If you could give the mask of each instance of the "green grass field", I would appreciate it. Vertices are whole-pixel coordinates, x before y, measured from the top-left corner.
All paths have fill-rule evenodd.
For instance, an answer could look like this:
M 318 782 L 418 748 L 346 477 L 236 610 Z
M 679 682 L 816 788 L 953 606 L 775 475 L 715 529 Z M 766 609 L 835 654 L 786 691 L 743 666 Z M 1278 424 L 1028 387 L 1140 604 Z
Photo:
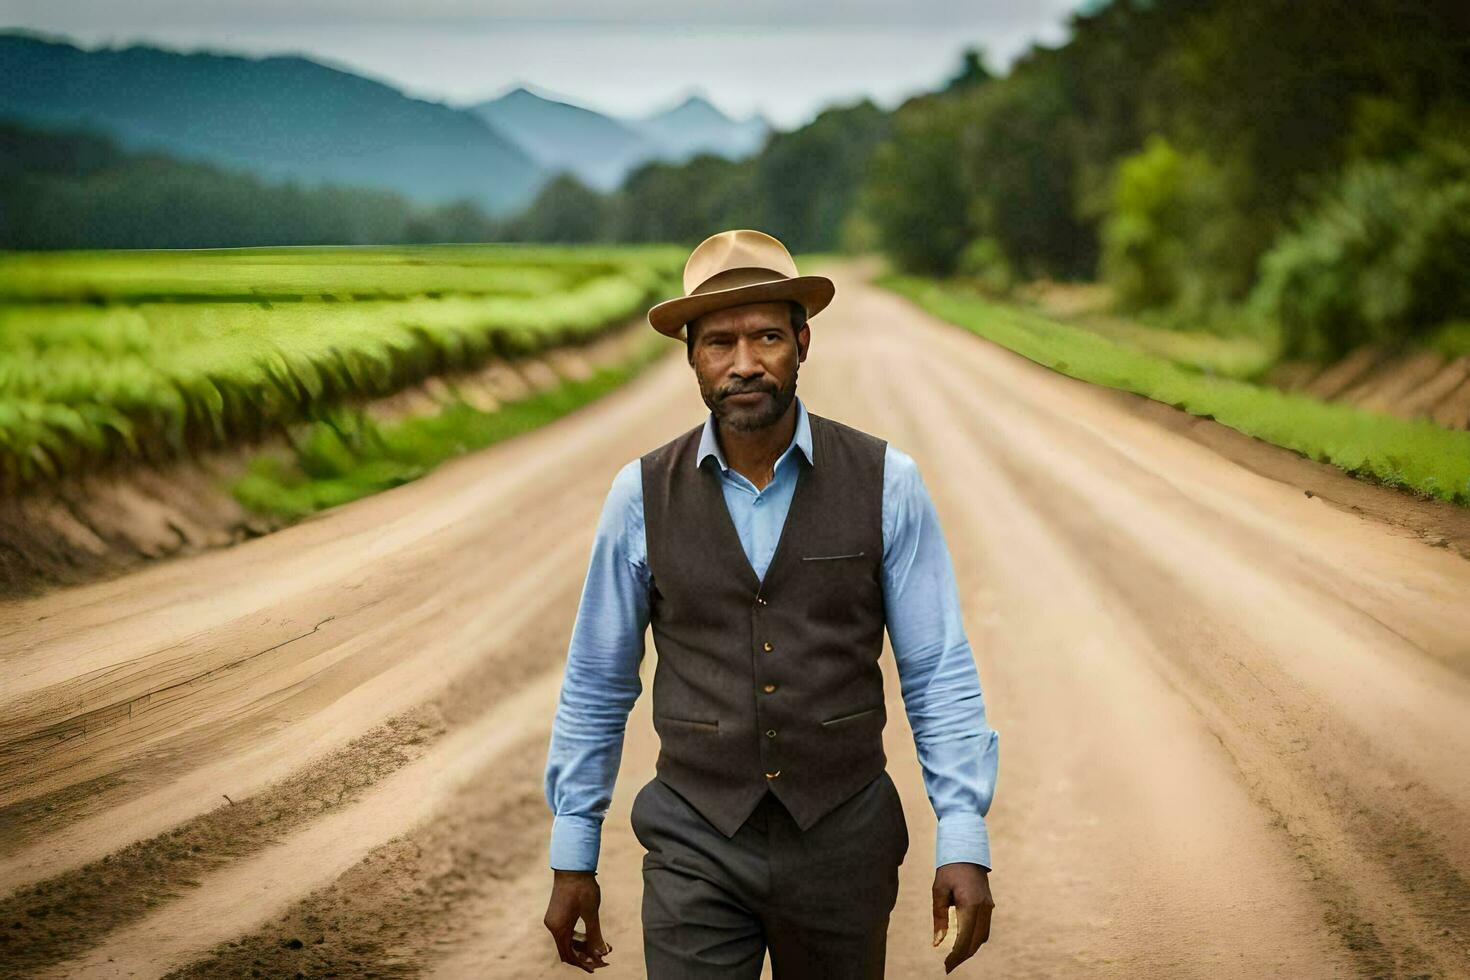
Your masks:
M 548 390 L 485 412 L 463 402 L 452 402 L 436 415 L 406 418 L 382 425 L 352 407 L 335 410 L 309 426 L 288 455 L 261 454 L 252 459 L 248 473 L 232 485 L 231 492 L 248 509 L 293 520 L 421 477 L 446 460 L 529 431 L 584 406 L 630 380 L 672 348 L 668 340 L 650 330 L 627 362 L 599 369 L 588 379 L 566 380 Z M 819 269 L 833 255 L 812 253 L 794 256 L 801 270 Z M 671 283 L 668 297 L 683 292 L 677 283 Z
M 1216 421 L 1242 432 L 1393 487 L 1470 505 L 1470 433 L 1446 429 L 1426 420 L 1403 420 L 1269 388 L 1219 374 L 1211 375 L 1131 343 L 1122 343 L 1097 331 L 1064 323 L 1027 309 L 988 300 L 929 279 L 889 274 L 877 282 L 910 298 L 935 315 L 1057 371 L 1085 381 L 1130 391 Z
M 322 247 L 0 254 L 0 487 L 11 491 L 117 460 L 159 461 L 260 436 L 286 423 L 318 418 L 346 403 L 387 394 L 439 372 L 472 368 L 495 356 L 517 356 L 586 339 L 640 314 L 654 301 L 676 293 L 685 253 L 679 248 L 442 245 L 388 248 Z
M 1075 324 L 1123 346 L 1133 348 L 1204 374 L 1246 380 L 1259 379 L 1277 361 L 1277 346 L 1252 336 L 1223 336 L 1205 331 L 1189 331 L 1149 325 L 1115 317 L 1093 315 L 1076 320 Z

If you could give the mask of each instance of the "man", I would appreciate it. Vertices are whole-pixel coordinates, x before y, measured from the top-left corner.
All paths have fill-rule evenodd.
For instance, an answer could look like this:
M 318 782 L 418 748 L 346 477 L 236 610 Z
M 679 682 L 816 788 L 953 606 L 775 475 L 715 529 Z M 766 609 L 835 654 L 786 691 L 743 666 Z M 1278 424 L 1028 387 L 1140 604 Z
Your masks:
M 973 657 L 963 629 L 952 565 L 933 506 L 913 460 L 884 440 L 807 411 L 794 389 L 811 341 L 807 320 L 829 304 L 836 287 L 825 277 L 800 275 L 783 244 L 762 232 L 742 228 L 713 235 L 692 251 L 683 273 L 684 294 L 649 310 L 651 326 L 683 341 L 710 414 L 704 423 L 625 465 L 614 480 L 602 512 L 568 654 L 546 771 L 546 796 L 554 814 L 550 848 L 553 888 L 544 921 L 564 961 L 590 972 L 608 964 L 595 877 L 602 821 L 611 799 L 628 713 L 639 695 L 645 629 L 651 624 L 658 653 L 651 707 L 660 745 L 656 776 L 636 794 L 630 821 L 645 853 L 642 921 L 647 972 L 651 978 L 757 978 L 768 948 L 775 978 L 883 977 L 887 927 L 909 838 L 901 802 L 888 773 L 881 734 L 887 716 L 879 658 L 887 626 L 927 791 L 938 818 L 932 945 L 940 945 L 955 907 L 958 936 L 944 963 L 947 974 L 988 939 L 992 906 L 986 826 L 996 770 L 996 734 L 988 725 Z

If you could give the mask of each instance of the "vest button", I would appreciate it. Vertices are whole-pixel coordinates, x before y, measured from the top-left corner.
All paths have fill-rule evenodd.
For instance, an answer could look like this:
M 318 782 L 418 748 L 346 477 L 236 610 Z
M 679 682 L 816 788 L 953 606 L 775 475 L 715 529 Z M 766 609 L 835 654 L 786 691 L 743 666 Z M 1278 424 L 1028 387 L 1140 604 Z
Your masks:
M 766 605 L 767 601 L 763 598 L 757 596 L 757 603 L 760 605 Z
M 778 769 L 774 772 L 766 772 L 765 775 L 767 779 L 772 779 L 780 775 L 781 770 Z
M 773 693 L 776 689 L 776 685 L 767 683 L 763 689 L 766 693 Z
M 769 737 L 774 738 L 777 733 L 775 729 L 769 729 L 764 733 Z
M 768 652 L 773 650 L 773 645 L 767 640 L 763 645 L 763 649 Z

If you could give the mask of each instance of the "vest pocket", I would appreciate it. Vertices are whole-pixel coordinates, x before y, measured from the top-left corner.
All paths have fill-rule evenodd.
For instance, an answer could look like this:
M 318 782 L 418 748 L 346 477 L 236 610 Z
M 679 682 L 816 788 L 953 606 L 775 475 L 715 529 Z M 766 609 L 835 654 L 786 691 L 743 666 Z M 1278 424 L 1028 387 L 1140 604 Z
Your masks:
M 803 561 L 820 560 L 827 560 L 862 557 L 866 554 L 863 550 L 855 553 L 828 555 L 801 556 Z
M 880 710 L 884 706 L 880 705 L 876 705 L 867 709 L 852 713 L 842 715 L 822 721 L 821 724 L 825 726 L 829 726 L 857 719 L 871 714 Z
M 700 727 L 714 730 L 718 728 L 718 721 L 711 721 L 681 718 L 672 716 L 662 715 L 658 715 L 654 717 L 659 720 Z

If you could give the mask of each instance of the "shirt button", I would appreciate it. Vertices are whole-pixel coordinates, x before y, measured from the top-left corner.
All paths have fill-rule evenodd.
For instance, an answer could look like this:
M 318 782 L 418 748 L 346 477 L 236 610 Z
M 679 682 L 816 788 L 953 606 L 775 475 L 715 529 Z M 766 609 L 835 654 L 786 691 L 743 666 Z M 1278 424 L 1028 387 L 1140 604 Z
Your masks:
M 773 693 L 776 689 L 776 685 L 772 684 L 765 684 L 763 690 L 767 693 Z
M 769 729 L 764 733 L 769 737 L 774 738 L 777 733 L 775 729 Z
M 763 645 L 763 649 L 768 652 L 773 650 L 773 645 L 767 640 Z

